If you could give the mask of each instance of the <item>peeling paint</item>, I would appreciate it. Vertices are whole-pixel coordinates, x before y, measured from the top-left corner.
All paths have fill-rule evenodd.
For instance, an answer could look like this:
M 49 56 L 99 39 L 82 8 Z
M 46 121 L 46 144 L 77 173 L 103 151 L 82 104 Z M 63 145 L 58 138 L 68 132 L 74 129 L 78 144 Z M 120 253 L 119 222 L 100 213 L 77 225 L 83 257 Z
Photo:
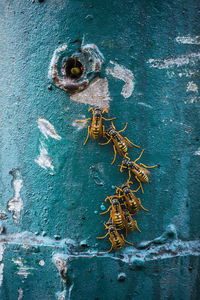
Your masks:
M 190 64 L 191 65 L 195 65 L 195 63 L 199 61 L 200 57 L 200 53 L 190 53 L 188 54 L 187 54 L 171 58 L 161 59 L 149 59 L 148 62 L 149 63 L 151 64 L 150 67 L 161 69 L 167 69 L 173 67 L 181 67 L 181 66 Z
M 122 94 L 124 98 L 128 98 L 132 95 L 134 88 L 135 85 L 134 80 L 134 76 L 132 72 L 128 69 L 123 66 L 116 63 L 112 61 L 110 61 L 111 67 L 107 67 L 106 70 L 106 74 L 111 75 L 114 77 L 119 79 L 125 82 L 125 84 L 122 89 L 121 94 Z
M 16 259 L 13 258 L 12 260 L 18 267 L 18 271 L 15 273 L 19 275 L 19 276 L 23 276 L 26 280 L 27 278 L 31 273 L 30 270 L 32 270 L 35 268 L 24 265 L 26 262 L 24 259 L 23 261 L 21 257 L 20 257 Z
M 188 82 L 186 90 L 187 92 L 191 92 L 190 91 L 198 93 L 198 88 L 197 84 L 192 81 Z
M 45 169 L 52 169 L 50 170 L 54 171 L 53 160 L 52 158 L 48 156 L 48 152 L 46 148 L 46 146 L 44 142 L 40 141 L 40 144 L 39 149 L 40 153 L 38 157 L 35 160 L 36 163 L 41 167 Z
M 40 266 L 44 266 L 45 265 L 45 261 L 44 260 L 40 260 L 39 263 Z
M 0 288 L 1 286 L 3 281 L 3 277 L 4 263 L 2 263 L 3 259 L 3 257 L 5 246 L 2 244 L 0 244 Z
M 23 200 L 21 197 L 20 192 L 23 186 L 23 181 L 21 178 L 20 170 L 18 169 L 14 169 L 9 172 L 13 177 L 11 184 L 14 191 L 14 194 L 12 198 L 8 201 L 7 206 L 8 211 L 12 213 L 12 217 L 15 224 L 19 224 L 20 217 L 21 211 L 23 207 Z
M 177 43 L 182 44 L 191 44 L 200 45 L 200 36 L 193 36 L 193 37 L 189 35 L 185 36 L 179 36 L 175 38 L 177 39 L 175 39 Z
M 39 130 L 40 130 L 45 137 L 47 140 L 49 135 L 52 139 L 60 140 L 62 139 L 60 135 L 57 134 L 55 129 L 53 125 L 47 120 L 43 118 L 38 118 L 37 122 Z
M 22 288 L 19 288 L 18 291 L 19 295 L 17 300 L 22 300 L 23 296 L 23 292 Z
M 70 99 L 76 102 L 88 104 L 102 108 L 109 106 L 110 98 L 110 96 L 108 88 L 108 82 L 107 78 L 96 78 L 98 79 L 94 79 L 86 89 L 81 92 L 74 94 L 70 96 Z

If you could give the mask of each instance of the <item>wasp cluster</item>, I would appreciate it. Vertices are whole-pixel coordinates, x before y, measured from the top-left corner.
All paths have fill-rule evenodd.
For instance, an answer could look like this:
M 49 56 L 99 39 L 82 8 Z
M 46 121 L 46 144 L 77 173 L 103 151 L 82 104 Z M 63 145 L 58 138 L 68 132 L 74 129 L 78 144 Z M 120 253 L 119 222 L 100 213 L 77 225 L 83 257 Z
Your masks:
M 88 133 L 84 145 L 87 143 L 89 136 L 94 140 L 98 140 L 103 137 L 107 140 L 105 143 L 98 143 L 101 145 L 106 145 L 112 142 L 114 153 L 114 157 L 111 165 L 115 163 L 117 152 L 123 157 L 120 167 L 120 173 L 124 170 L 128 171 L 128 177 L 127 182 L 116 188 L 115 195 L 109 196 L 105 198 L 105 201 L 109 200 L 110 204 L 109 208 L 100 215 L 110 212 L 110 216 L 108 220 L 104 225 L 107 232 L 105 236 L 96 238 L 102 239 L 108 236 L 112 246 L 108 252 L 115 251 L 123 247 L 125 248 L 125 243 L 132 245 L 134 245 L 124 239 L 123 231 L 126 235 L 134 230 L 141 231 L 138 227 L 137 222 L 134 217 L 138 212 L 140 210 L 149 211 L 142 206 L 140 198 L 136 197 L 135 194 L 140 188 L 143 194 L 144 192 L 142 183 L 148 183 L 150 172 L 146 169 L 158 167 L 157 165 L 151 166 L 147 166 L 141 163 L 136 163 L 141 157 L 144 151 L 142 150 L 138 158 L 133 161 L 128 157 L 128 150 L 132 148 L 132 147 L 141 148 L 132 142 L 126 137 L 120 134 L 126 130 L 127 122 L 123 130 L 117 131 L 112 121 L 117 118 L 107 119 L 103 117 L 103 113 L 108 113 L 108 107 L 101 109 L 97 107 L 95 108 L 90 108 L 89 111 L 92 111 L 92 117 L 84 120 L 78 120 L 75 122 L 84 122 L 91 121 L 91 123 L 88 127 Z M 130 180 L 133 176 L 140 186 L 135 190 L 130 189 L 133 182 Z M 106 130 L 102 120 L 111 121 L 111 124 Z

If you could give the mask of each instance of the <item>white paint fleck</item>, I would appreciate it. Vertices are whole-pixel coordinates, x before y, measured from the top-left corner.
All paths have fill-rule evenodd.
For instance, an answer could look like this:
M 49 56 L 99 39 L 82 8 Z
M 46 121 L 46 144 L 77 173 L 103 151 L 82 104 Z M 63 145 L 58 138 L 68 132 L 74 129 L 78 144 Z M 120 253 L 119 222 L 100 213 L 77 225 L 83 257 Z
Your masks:
M 152 109 L 153 107 L 150 105 L 142 102 L 138 102 L 138 106 L 139 105 Z
M 108 88 L 108 83 L 107 78 L 97 78 L 92 81 L 86 89 L 78 93 L 72 94 L 70 97 L 70 99 L 76 102 L 88 104 L 102 108 L 109 106 L 110 98 L 110 96 Z
M 23 292 L 22 288 L 19 288 L 18 291 L 19 295 L 17 300 L 21 300 L 23 297 Z
M 195 151 L 194 155 L 200 155 L 200 147 Z
M 13 169 L 10 173 L 13 177 L 11 184 L 13 188 L 14 192 L 14 193 L 13 197 L 9 200 L 7 204 L 7 208 L 9 212 L 12 212 L 12 217 L 14 222 L 17 224 L 19 223 L 21 211 L 23 207 L 23 200 L 21 197 L 20 192 L 23 186 L 23 181 L 21 178 L 20 172 L 19 169 Z
M 177 39 L 175 39 L 177 43 L 182 44 L 193 44 L 200 45 L 200 36 L 193 36 L 193 37 L 188 35 L 186 36 L 179 36 L 175 38 Z
M 191 91 L 194 92 L 198 93 L 198 88 L 197 84 L 192 81 L 189 81 L 187 85 L 186 91 L 189 92 Z
M 0 244 L 0 288 L 1 286 L 3 281 L 3 277 L 4 263 L 2 263 L 3 260 L 4 246 L 3 244 Z
M 150 66 L 156 68 L 161 69 L 167 69 L 173 67 L 180 67 L 184 65 L 189 65 L 187 64 L 195 65 L 195 64 L 200 58 L 200 54 L 199 52 L 197 53 L 193 53 L 182 55 L 175 57 L 163 59 L 149 59 L 148 62 L 149 63 L 152 65 Z
M 44 266 L 45 265 L 45 261 L 44 260 L 40 260 L 39 263 L 40 266 Z
M 119 79 L 125 82 L 125 84 L 122 89 L 121 94 L 122 94 L 124 98 L 128 98 L 132 95 L 134 88 L 135 84 L 134 81 L 134 77 L 133 72 L 123 66 L 116 63 L 112 61 L 110 61 L 111 67 L 107 67 L 106 72 L 106 74 L 111 75 L 114 77 Z
M 40 144 L 39 149 L 40 153 L 38 157 L 35 160 L 36 163 L 41 167 L 45 169 L 52 169 L 50 170 L 54 171 L 54 167 L 52 161 L 52 157 L 51 159 L 48 155 L 48 152 L 46 148 L 46 146 L 44 142 L 40 141 Z
M 75 120 L 74 122 L 73 120 L 72 126 L 77 128 L 78 131 L 86 127 L 87 125 L 88 127 L 88 122 L 81 122 L 79 123 L 75 122 L 78 120 Z M 83 115 L 81 117 L 80 115 L 80 120 L 83 120 L 87 118 L 85 117 L 87 116 Z
M 53 125 L 47 120 L 43 118 L 38 118 L 37 123 L 38 123 L 38 127 L 42 133 L 45 137 L 47 139 L 48 139 L 48 135 L 49 136 L 54 139 L 59 140 L 63 139 L 57 134 L 55 129 Z
M 32 273 L 28 270 L 32 270 L 35 268 L 24 265 L 26 262 L 24 259 L 23 262 L 21 257 L 18 258 L 14 259 L 11 260 L 18 266 L 18 271 L 15 273 L 19 275 L 19 276 L 23 276 L 25 279 Z
M 63 45 L 59 47 L 54 51 L 50 64 L 48 72 L 48 78 L 51 79 L 52 79 L 52 75 L 54 71 L 54 66 L 57 62 L 59 58 L 59 53 L 60 53 L 66 50 L 67 48 L 67 44 L 63 44 Z

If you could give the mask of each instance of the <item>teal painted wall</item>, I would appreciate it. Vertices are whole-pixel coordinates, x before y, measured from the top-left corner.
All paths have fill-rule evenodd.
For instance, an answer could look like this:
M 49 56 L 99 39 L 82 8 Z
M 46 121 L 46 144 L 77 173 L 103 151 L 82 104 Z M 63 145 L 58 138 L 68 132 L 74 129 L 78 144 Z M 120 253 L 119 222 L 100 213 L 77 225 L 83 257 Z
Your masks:
M 0 31 L 1 35 L 0 52 L 1 77 L 0 82 L 1 115 L 0 120 L 1 133 L 0 204 L 1 233 L 0 238 L 0 295 L 1 300 L 26 299 L 82 299 L 199 299 L 199 255 L 200 251 L 199 234 L 200 227 L 199 186 L 199 161 L 200 157 L 199 114 L 200 25 L 199 21 L 200 1 L 87 1 L 45 0 L 47 1 L 0 1 Z M 127 237 L 136 247 L 129 246 L 118 254 L 106 254 L 110 246 L 107 239 L 99 241 L 95 237 L 104 235 L 103 223 L 107 218 L 99 215 L 106 196 L 114 193 L 113 186 L 122 184 L 127 178 L 126 173 L 120 174 L 118 166 L 120 159 L 112 166 L 113 151 L 111 145 L 103 148 L 91 140 L 83 147 L 88 128 L 75 126 L 75 120 L 91 116 L 88 112 L 89 105 L 71 100 L 69 95 L 55 86 L 48 77 L 48 71 L 54 51 L 63 44 L 76 51 L 84 36 L 84 44 L 96 44 L 105 58 L 99 77 L 107 79 L 109 90 L 104 82 L 101 94 L 109 92 L 110 115 L 118 117 L 114 125 L 120 129 L 128 122 L 126 133 L 129 138 L 146 150 L 141 161 L 149 165 L 158 163 L 162 167 L 152 170 L 151 184 L 145 187 L 145 195 L 139 193 L 144 207 L 149 209 L 149 213 L 141 212 L 136 217 L 141 233 L 134 233 Z M 117 78 L 108 73 L 114 66 L 110 61 L 121 67 Z M 122 92 L 125 82 L 119 78 L 126 80 L 130 94 L 125 98 Z M 133 149 L 130 156 L 135 159 L 141 151 Z M 117 280 L 120 273 L 124 273 L 121 281 Z

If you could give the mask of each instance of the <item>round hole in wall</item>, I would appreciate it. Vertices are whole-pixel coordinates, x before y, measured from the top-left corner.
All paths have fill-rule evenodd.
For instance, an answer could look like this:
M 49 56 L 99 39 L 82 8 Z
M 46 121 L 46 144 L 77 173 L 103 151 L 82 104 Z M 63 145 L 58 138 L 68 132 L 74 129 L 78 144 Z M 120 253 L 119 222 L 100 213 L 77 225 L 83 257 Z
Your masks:
M 71 58 L 70 58 L 65 61 L 64 62 L 62 67 L 64 72 L 64 75 L 69 78 L 74 79 L 78 79 L 82 76 L 84 68 L 80 61 L 75 57 Z

